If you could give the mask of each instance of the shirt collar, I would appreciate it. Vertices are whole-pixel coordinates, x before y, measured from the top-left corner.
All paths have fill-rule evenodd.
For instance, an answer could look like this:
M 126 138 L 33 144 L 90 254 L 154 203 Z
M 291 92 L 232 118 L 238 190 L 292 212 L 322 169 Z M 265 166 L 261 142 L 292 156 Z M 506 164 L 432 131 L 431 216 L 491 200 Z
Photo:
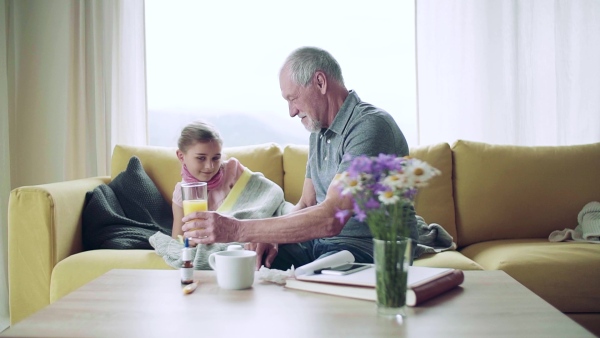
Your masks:
M 342 134 L 343 131 L 349 120 L 351 116 L 355 106 L 361 102 L 360 98 L 358 96 L 355 91 L 351 90 L 350 89 L 349 93 L 340 109 L 336 115 L 331 125 L 328 129 L 337 134 Z

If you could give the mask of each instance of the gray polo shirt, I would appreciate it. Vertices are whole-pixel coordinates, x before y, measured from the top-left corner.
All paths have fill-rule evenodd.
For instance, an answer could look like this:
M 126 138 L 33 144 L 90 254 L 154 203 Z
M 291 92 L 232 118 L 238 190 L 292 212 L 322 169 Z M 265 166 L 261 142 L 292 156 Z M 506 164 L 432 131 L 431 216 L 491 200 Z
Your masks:
M 311 133 L 309 143 L 309 156 L 307 164 L 306 177 L 311 179 L 315 189 L 317 203 L 321 203 L 325 198 L 328 188 L 336 174 L 344 171 L 350 166 L 350 161 L 343 161 L 344 154 L 350 154 L 354 157 L 360 155 L 377 156 L 381 153 L 403 156 L 408 155 L 409 148 L 405 138 L 399 127 L 389 113 L 368 103 L 362 102 L 354 91 L 350 91 L 347 97 L 330 127 L 315 133 Z M 350 218 L 339 236 L 364 237 L 372 237 L 366 223 Z

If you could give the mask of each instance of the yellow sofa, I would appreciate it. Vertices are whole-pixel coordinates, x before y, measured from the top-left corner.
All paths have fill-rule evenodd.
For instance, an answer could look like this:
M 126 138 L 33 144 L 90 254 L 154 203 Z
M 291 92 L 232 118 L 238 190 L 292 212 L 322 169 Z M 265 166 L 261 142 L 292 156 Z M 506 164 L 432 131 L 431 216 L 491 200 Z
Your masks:
M 452 267 L 466 270 L 501 269 L 591 331 L 600 334 L 600 296 L 596 286 L 600 280 L 600 244 L 568 242 L 554 243 L 547 240 L 552 231 L 576 227 L 578 213 L 587 202 L 600 200 L 600 144 L 554 147 L 524 147 L 495 145 L 459 140 L 451 146 L 447 143 L 411 148 L 411 155 L 426 161 L 442 171 L 442 175 L 434 179 L 429 187 L 422 189 L 416 200 L 416 211 L 428 223 L 440 223 L 454 238 L 459 250 L 421 257 L 414 262 L 417 266 Z M 96 177 L 65 182 L 16 188 L 11 192 L 8 211 L 9 241 L 9 296 L 11 323 L 15 323 L 113 268 L 172 269 L 151 250 L 104 250 L 82 251 L 81 215 L 86 193 L 101 184 L 110 182 L 111 177 Z M 252 170 L 260 172 L 283 188 L 286 200 L 296 203 L 301 194 L 308 147 L 270 143 L 258 145 L 223 149 L 226 155 L 235 157 Z M 117 145 L 112 153 L 111 178 L 125 169 L 129 159 L 134 155 L 140 158 L 146 172 L 169 204 L 174 184 L 180 180 L 179 167 L 174 148 L 158 147 L 138 147 Z

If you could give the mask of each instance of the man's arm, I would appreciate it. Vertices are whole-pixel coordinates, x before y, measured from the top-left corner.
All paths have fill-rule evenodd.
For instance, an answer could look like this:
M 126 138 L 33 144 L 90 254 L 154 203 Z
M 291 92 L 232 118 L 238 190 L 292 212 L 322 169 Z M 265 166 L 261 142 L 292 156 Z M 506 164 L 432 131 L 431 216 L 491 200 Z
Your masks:
M 316 205 L 316 193 L 311 178 L 305 178 L 301 197 L 297 204 L 292 208 L 292 212 L 296 211 L 312 206 Z
M 340 219 L 335 217 L 338 210 L 352 210 L 352 199 L 348 196 L 342 196 L 334 181 L 329 187 L 325 200 L 321 204 L 309 206 L 287 215 L 265 219 L 240 220 L 213 212 L 197 212 L 185 217 L 183 229 L 185 237 L 191 237 L 194 242 L 204 244 L 236 242 L 273 243 L 297 243 L 317 238 L 331 237 L 339 234 L 351 215 L 347 215 Z M 309 198 L 304 201 L 311 202 Z

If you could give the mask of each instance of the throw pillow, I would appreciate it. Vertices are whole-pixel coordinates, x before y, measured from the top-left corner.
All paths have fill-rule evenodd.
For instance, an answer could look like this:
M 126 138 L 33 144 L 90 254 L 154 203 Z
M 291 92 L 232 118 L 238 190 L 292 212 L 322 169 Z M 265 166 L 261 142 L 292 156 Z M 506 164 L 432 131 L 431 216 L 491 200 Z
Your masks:
M 101 249 L 153 249 L 148 240 L 157 230 L 170 236 L 173 220 L 171 206 L 166 202 L 153 182 L 145 172 L 139 158 L 132 156 L 126 169 L 118 175 L 107 185 L 101 185 L 87 193 L 82 218 L 82 230 L 84 250 Z

